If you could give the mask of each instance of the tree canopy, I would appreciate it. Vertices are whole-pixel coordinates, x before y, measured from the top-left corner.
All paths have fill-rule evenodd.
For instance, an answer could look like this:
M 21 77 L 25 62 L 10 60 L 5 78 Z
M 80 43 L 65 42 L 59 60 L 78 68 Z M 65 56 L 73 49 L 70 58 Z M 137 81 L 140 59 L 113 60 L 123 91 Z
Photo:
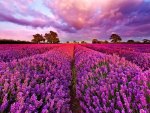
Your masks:
M 135 41 L 133 40 L 128 40 L 127 43 L 135 43 Z
M 92 44 L 95 44 L 99 42 L 97 39 L 93 39 L 92 42 Z
M 50 31 L 50 32 L 45 34 L 45 36 L 44 36 L 48 43 L 55 44 L 60 42 L 59 37 L 58 39 L 58 34 L 56 32 Z
M 121 42 L 122 41 L 121 37 L 117 34 L 112 34 L 110 38 L 112 40 L 110 41 L 114 43 Z
M 43 41 L 44 43 L 45 41 L 45 40 L 42 35 L 43 34 L 37 34 L 33 35 L 34 38 L 32 40 L 32 42 L 37 43 L 39 43 Z

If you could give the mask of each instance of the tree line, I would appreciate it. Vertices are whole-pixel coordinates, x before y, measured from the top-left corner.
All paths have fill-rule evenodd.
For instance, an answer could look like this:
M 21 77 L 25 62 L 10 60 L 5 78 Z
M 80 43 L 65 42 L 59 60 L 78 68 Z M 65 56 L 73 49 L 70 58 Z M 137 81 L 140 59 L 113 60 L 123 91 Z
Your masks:
M 27 41 L 16 40 L 8 39 L 0 39 L 0 44 L 31 44 L 31 42 Z
M 109 39 L 111 40 L 111 43 L 139 43 L 150 44 L 150 40 L 148 39 L 143 39 L 142 42 L 131 40 L 126 41 L 128 42 L 122 42 L 122 40 L 121 36 L 120 36 L 117 34 L 112 34 Z M 93 39 L 92 42 L 94 44 L 109 43 L 107 40 L 103 41 L 99 41 L 98 39 Z
M 44 37 L 42 34 L 37 34 L 33 35 L 33 37 L 32 42 L 35 43 L 45 43 L 56 44 L 60 43 L 60 39 L 59 41 L 58 34 L 56 32 L 52 31 L 48 32 L 50 33 L 45 33 Z M 117 34 L 112 34 L 109 39 L 111 40 L 111 43 L 140 43 L 142 42 L 131 40 L 126 41 L 128 42 L 122 42 L 122 40 L 121 36 L 120 36 Z M 109 41 L 105 40 L 106 41 L 101 41 L 95 38 L 93 39 L 92 40 L 92 44 L 106 44 L 110 43 Z M 67 41 L 66 43 L 72 43 L 77 44 L 82 43 L 80 44 L 85 44 L 88 42 L 84 41 L 78 42 L 74 40 L 75 41 L 71 42 Z M 150 40 L 146 39 L 145 40 L 144 38 L 142 43 L 149 44 L 150 44 Z
M 38 34 L 38 33 L 34 35 L 33 34 L 33 38 L 30 43 L 30 41 L 27 41 L 13 40 L 11 39 L 0 39 L 0 44 L 25 44 L 38 43 L 36 44 L 43 43 L 56 44 L 60 43 L 60 41 L 58 37 L 58 34 L 56 32 L 52 31 L 48 32 L 50 33 L 45 33 L 44 36 L 42 34 Z M 150 40 L 148 39 L 143 39 L 142 42 L 137 41 L 133 40 L 132 39 L 125 42 L 122 42 L 122 40 L 121 36 L 120 36 L 117 34 L 112 34 L 109 39 L 110 39 L 110 42 L 106 40 L 104 41 L 103 41 L 96 39 L 97 38 L 92 39 L 92 43 L 95 44 L 101 44 L 116 43 L 139 43 L 150 44 Z M 72 43 L 77 44 L 82 43 L 80 44 L 85 44 L 88 42 L 84 41 L 79 42 L 74 40 L 75 41 L 71 42 L 67 41 L 66 43 Z

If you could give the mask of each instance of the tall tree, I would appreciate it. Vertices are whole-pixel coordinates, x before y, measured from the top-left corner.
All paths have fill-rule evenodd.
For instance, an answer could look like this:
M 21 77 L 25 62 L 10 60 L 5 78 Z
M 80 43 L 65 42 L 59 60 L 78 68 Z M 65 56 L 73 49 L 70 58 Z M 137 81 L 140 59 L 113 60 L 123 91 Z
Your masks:
M 99 42 L 97 39 L 93 39 L 92 42 L 92 44 L 95 44 Z
M 56 44 L 60 43 L 60 42 L 59 38 L 54 38 L 54 39 L 53 43 Z
M 52 43 L 51 33 L 50 35 L 50 33 L 46 33 L 45 36 L 44 36 L 48 43 Z
M 52 31 L 50 31 L 51 36 L 56 38 L 57 36 L 58 38 L 58 34 L 56 32 Z
M 43 34 L 37 34 L 33 35 L 33 37 L 32 42 L 36 43 L 40 43 L 42 40 L 44 43 L 45 40 L 43 36 L 41 35 Z
M 42 35 L 42 39 L 41 39 L 43 43 L 45 43 L 45 39 L 46 40 Z
M 50 33 L 46 33 L 44 37 L 45 37 L 48 43 L 55 44 L 60 42 L 60 41 L 56 32 L 52 31 L 48 32 Z
M 111 40 L 111 42 L 115 43 L 123 41 L 122 40 L 120 36 L 116 34 L 112 34 L 110 38 Z

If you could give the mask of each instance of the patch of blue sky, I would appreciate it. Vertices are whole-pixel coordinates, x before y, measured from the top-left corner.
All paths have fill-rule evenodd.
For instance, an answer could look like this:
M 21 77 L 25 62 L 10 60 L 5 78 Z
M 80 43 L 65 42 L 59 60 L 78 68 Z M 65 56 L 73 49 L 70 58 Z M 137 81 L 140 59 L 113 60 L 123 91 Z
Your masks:
M 0 30 L 15 30 L 19 29 L 17 30 L 26 29 L 27 27 L 28 26 L 24 26 L 13 23 L 9 22 L 5 22 L 1 21 L 0 24 Z M 7 28 L 7 26 L 8 26 L 8 27 Z
M 17 13 L 13 15 L 15 18 L 19 19 L 32 20 L 33 20 L 33 17 L 29 15 L 25 15 L 25 16 L 21 14 Z
M 35 10 L 39 12 L 44 14 L 45 15 L 49 17 L 52 17 L 53 19 L 54 16 L 50 9 L 44 5 L 43 1 L 41 0 L 34 0 L 32 4 L 31 3 L 30 8 Z
M 146 2 L 150 2 L 150 0 L 143 0 Z

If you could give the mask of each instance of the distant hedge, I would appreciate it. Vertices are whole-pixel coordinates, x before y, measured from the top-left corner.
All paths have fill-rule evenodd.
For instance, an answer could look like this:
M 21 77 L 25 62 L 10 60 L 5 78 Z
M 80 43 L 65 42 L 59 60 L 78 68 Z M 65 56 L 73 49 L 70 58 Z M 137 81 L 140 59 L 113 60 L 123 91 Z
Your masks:
M 31 42 L 27 41 L 14 40 L 4 39 L 0 39 L 0 44 L 31 44 Z

